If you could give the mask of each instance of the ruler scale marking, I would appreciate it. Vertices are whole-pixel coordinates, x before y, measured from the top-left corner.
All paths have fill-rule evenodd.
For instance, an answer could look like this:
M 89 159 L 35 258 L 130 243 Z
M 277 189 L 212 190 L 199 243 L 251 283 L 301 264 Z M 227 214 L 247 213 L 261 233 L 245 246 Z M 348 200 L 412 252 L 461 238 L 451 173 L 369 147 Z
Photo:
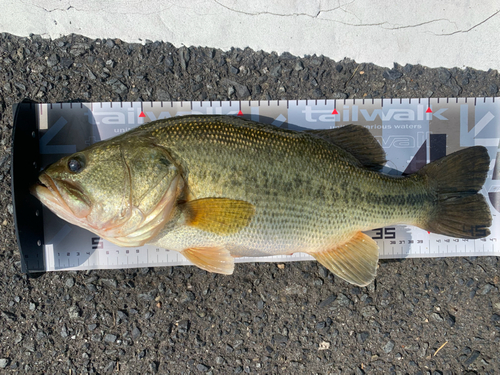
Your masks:
M 424 99 L 433 113 L 424 113 L 424 118 L 429 124 L 429 133 L 436 127 L 441 131 L 448 129 L 446 147 L 460 143 L 456 123 L 446 124 L 443 119 L 456 118 L 461 104 L 466 105 L 474 99 L 470 112 L 480 104 L 485 113 L 492 112 L 492 120 L 481 129 L 482 139 L 490 137 L 500 139 L 499 102 L 495 98 L 416 98 L 393 100 L 392 98 L 367 100 L 361 99 L 342 99 L 344 108 L 336 115 L 332 115 L 331 103 L 336 108 L 336 100 L 286 100 L 286 107 L 282 100 L 248 101 L 248 107 L 240 101 L 228 102 L 218 101 L 218 106 L 212 101 L 188 102 L 170 102 L 170 110 L 163 112 L 164 102 L 149 102 L 152 116 L 174 116 L 178 111 L 185 115 L 187 107 L 203 113 L 224 113 L 232 110 L 234 104 L 246 115 L 278 120 L 284 116 L 289 125 L 310 128 L 326 129 L 354 123 L 366 126 L 379 140 L 388 154 L 388 159 L 400 170 L 404 170 L 409 158 L 400 152 L 416 138 L 418 131 L 419 106 Z M 79 228 L 73 228 L 72 233 L 58 244 L 45 244 L 43 248 L 48 270 L 67 269 L 90 269 L 164 265 L 181 265 L 191 264 L 183 257 L 170 256 L 170 252 L 164 249 L 157 251 L 146 246 L 137 251 L 133 258 L 123 249 L 117 253 L 116 264 L 111 264 L 110 254 L 99 257 L 100 252 L 113 251 L 121 249 L 103 240 L 101 249 L 90 249 L 91 239 L 95 236 Z M 398 249 L 387 239 L 378 240 L 381 258 L 460 256 L 483 255 L 500 255 L 495 248 L 495 242 L 500 232 L 495 203 L 489 199 L 487 190 L 491 196 L 500 195 L 500 185 L 489 177 L 483 190 L 494 216 L 491 236 L 478 247 L 477 240 L 455 242 L 455 250 L 451 253 L 448 243 L 437 242 L 437 238 L 412 227 L 398 226 L 395 245 L 399 243 L 398 238 L 405 240 Z M 137 109 L 143 110 L 143 102 L 130 102 L 130 108 L 121 102 L 80 103 L 80 107 L 68 103 L 59 103 L 58 107 L 50 103 L 41 103 L 37 109 L 40 130 L 48 130 L 61 115 L 72 121 L 71 126 L 76 126 L 79 120 L 72 117 L 71 113 L 78 111 L 83 114 L 85 107 L 89 115 L 81 116 L 81 126 L 89 126 L 91 113 L 98 120 L 93 126 L 97 127 L 99 138 L 92 141 L 104 140 L 113 134 L 122 132 L 152 120 L 148 116 L 139 122 Z M 298 253 L 291 256 L 280 256 L 238 259 L 238 262 L 294 261 L 313 259 L 310 255 Z M 126 114 L 125 119 L 133 118 L 127 114 L 135 113 L 135 123 L 114 124 L 104 116 Z M 488 144 L 488 148 L 492 161 L 498 151 Z M 52 231 L 46 227 L 55 224 L 44 218 L 45 233 Z M 424 240 L 428 245 L 423 250 L 419 240 Z M 42 166 L 49 156 L 41 155 Z M 149 250 L 157 253 L 156 257 L 149 257 Z M 470 113 L 467 122 L 474 118 L 474 114 Z M 76 256 L 77 251 L 86 256 Z M 474 138 L 477 132 L 470 130 Z M 62 261 L 69 265 L 65 268 Z M 58 143 L 52 140 L 50 145 Z M 454 150 L 447 149 L 446 154 Z M 75 244 L 71 239 L 75 236 Z M 406 230 L 408 234 L 402 237 Z

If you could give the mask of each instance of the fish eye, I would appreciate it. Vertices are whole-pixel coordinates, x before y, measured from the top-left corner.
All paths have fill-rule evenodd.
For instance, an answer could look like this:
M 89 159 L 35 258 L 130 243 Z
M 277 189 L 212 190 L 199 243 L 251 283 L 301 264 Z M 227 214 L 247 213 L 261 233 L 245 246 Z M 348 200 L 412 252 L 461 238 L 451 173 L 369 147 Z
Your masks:
M 74 157 L 68 160 L 68 168 L 71 172 L 75 173 L 79 173 L 84 169 L 85 165 L 83 157 L 79 157 Z

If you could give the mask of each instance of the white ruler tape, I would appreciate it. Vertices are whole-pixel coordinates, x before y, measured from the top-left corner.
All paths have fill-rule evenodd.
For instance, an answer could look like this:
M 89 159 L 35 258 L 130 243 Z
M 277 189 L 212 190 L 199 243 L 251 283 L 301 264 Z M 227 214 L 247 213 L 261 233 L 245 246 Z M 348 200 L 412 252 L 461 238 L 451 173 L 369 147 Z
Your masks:
M 367 127 L 386 150 L 389 167 L 402 171 L 410 172 L 433 160 L 464 147 L 479 145 L 487 147 L 492 161 L 488 178 L 482 191 L 488 201 L 493 217 L 492 233 L 488 238 L 473 240 L 456 239 L 428 233 L 415 227 L 403 226 L 376 229 L 366 233 L 379 243 L 381 258 L 471 256 L 500 255 L 500 250 L 497 241 L 500 235 L 500 169 L 498 151 L 500 136 L 500 98 L 439 98 L 429 99 L 321 100 L 218 102 L 140 102 L 38 104 L 38 113 L 42 165 L 53 162 L 65 154 L 72 153 L 98 141 L 110 138 L 149 121 L 187 114 L 214 114 L 241 115 L 250 119 L 292 129 L 326 129 L 353 123 Z M 100 239 L 88 232 L 64 222 L 45 209 L 44 213 L 45 255 L 47 270 L 74 270 L 182 265 L 190 264 L 182 255 L 174 251 L 146 246 L 139 248 L 121 248 Z M 314 259 L 306 254 L 298 253 L 291 256 L 237 258 L 235 262 L 282 262 Z

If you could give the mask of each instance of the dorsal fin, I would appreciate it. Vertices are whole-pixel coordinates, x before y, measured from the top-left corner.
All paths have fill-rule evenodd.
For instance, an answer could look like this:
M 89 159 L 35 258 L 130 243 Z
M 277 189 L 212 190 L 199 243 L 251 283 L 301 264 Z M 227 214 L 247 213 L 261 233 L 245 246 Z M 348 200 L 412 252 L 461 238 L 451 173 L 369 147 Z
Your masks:
M 386 157 L 385 152 L 378 142 L 373 136 L 368 129 L 359 125 L 347 125 L 342 127 L 333 129 L 311 130 L 306 130 L 307 133 L 316 135 L 324 140 L 337 146 L 351 153 L 364 167 L 375 170 L 379 170 L 386 164 Z

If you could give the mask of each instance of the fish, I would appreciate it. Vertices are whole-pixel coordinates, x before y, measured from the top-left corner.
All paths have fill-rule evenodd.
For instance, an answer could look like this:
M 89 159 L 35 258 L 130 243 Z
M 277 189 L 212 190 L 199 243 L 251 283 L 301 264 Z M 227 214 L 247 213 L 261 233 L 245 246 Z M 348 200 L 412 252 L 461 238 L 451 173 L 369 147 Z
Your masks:
M 32 193 L 49 209 L 61 218 L 121 247 L 135 247 L 148 244 L 179 252 L 195 265 L 209 272 L 233 274 L 235 257 L 258 257 L 299 253 L 309 254 L 341 279 L 359 286 L 366 286 L 374 280 L 378 269 L 379 251 L 377 243 L 363 231 L 400 224 L 415 226 L 430 232 L 458 238 L 476 239 L 489 236 L 492 219 L 488 204 L 480 191 L 486 179 L 490 161 L 486 148 L 481 146 L 468 147 L 426 165 L 413 174 L 398 176 L 383 173 L 386 157 L 383 148 L 364 126 L 351 125 L 325 130 L 294 131 L 251 121 L 240 117 L 219 115 L 188 115 L 151 122 L 62 158 L 42 171 Z

